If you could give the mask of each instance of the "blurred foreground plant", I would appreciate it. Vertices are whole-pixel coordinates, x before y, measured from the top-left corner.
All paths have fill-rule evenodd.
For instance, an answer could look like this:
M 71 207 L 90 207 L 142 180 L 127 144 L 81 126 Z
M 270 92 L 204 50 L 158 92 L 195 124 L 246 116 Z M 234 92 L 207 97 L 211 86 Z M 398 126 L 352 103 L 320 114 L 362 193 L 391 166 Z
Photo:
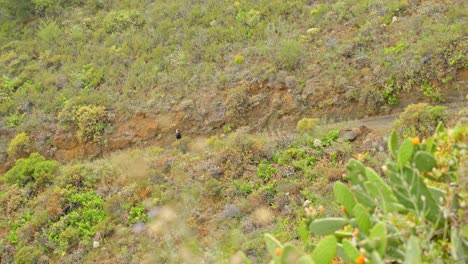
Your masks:
M 392 133 L 388 142 L 391 158 L 383 167 L 385 180 L 372 169 L 363 165 L 361 161 L 351 159 L 347 165 L 348 172 L 345 179 L 350 183 L 349 187 L 341 182 L 336 182 L 333 188 L 337 203 L 342 206 L 343 217 L 316 218 L 321 214 L 307 214 L 301 233 L 305 233 L 305 251 L 290 244 L 282 244 L 269 234 L 265 235 L 266 244 L 274 263 L 330 263 L 334 261 L 344 261 L 354 263 L 465 263 L 468 253 L 468 221 L 466 215 L 467 181 L 466 176 L 467 126 L 459 125 L 453 129 L 446 129 L 439 125 L 433 137 L 429 137 L 421 143 L 419 138 L 407 139 L 400 144 L 396 132 Z M 315 246 L 308 238 L 312 235 L 326 236 Z

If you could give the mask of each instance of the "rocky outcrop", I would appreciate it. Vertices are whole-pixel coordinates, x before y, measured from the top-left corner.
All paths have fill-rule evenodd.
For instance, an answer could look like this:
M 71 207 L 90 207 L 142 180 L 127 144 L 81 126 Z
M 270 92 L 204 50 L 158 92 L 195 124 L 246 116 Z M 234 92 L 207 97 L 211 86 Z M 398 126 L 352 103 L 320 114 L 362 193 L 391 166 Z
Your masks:
M 370 129 L 365 126 L 362 126 L 358 128 L 348 128 L 340 130 L 339 139 L 343 141 L 349 141 L 351 142 L 355 140 L 359 137 L 363 135 L 365 136 L 368 132 L 369 134 Z

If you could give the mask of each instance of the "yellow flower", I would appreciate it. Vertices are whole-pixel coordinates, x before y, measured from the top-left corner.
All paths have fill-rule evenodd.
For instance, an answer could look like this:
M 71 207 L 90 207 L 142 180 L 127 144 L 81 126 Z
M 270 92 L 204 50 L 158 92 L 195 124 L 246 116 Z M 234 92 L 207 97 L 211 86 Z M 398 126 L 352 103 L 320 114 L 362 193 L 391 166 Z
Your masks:
M 419 137 L 415 137 L 411 139 L 413 145 L 417 145 L 421 142 L 420 141 Z

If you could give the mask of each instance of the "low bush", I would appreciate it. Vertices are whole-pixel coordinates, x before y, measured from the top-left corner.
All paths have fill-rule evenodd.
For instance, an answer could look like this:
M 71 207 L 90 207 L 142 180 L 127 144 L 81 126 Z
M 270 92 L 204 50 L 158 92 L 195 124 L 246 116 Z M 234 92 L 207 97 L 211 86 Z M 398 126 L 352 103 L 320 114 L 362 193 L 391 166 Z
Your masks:
M 319 119 L 317 118 L 304 118 L 299 121 L 298 122 L 296 128 L 298 132 L 302 134 L 307 133 L 312 133 L 315 129 L 316 128 L 319 121 Z
M 129 216 L 128 220 L 130 224 L 133 224 L 142 222 L 146 222 L 148 221 L 148 217 L 146 213 L 146 208 L 141 204 L 131 208 L 129 212 Z
M 408 106 L 405 110 L 400 116 L 394 123 L 393 128 L 398 131 L 398 133 L 404 137 L 414 137 L 416 136 L 425 137 L 434 133 L 435 129 L 440 122 L 446 123 L 447 117 L 446 108 L 441 106 L 431 106 L 424 103 L 419 104 L 415 104 Z
M 62 217 L 56 222 L 51 225 L 48 234 L 48 238 L 54 243 L 61 247 L 62 251 L 71 246 L 77 241 L 76 233 L 78 232 L 80 239 L 86 240 L 95 235 L 97 225 L 104 220 L 107 215 L 103 209 L 104 203 L 104 199 L 99 196 L 95 191 L 79 192 L 72 188 L 72 189 L 67 190 L 66 198 L 66 202 L 72 210 Z M 67 243 L 63 242 L 61 238 L 67 238 Z
M 25 133 L 24 132 L 15 136 L 10 142 L 8 146 L 7 152 L 9 156 L 15 159 L 20 158 L 18 157 L 23 157 L 29 153 L 30 149 L 30 141 L 29 136 Z
M 205 183 L 205 192 L 208 196 L 213 197 L 220 197 L 220 196 L 222 193 L 223 189 L 223 185 L 217 180 L 213 178 L 212 178 Z
M 274 57 L 274 61 L 279 68 L 292 71 L 302 67 L 303 63 L 303 59 L 305 52 L 302 46 L 298 41 L 294 40 L 284 40 L 279 43 L 279 46 Z
M 85 142 L 90 141 L 99 142 L 103 133 L 105 129 L 109 124 L 108 118 L 108 114 L 105 108 L 100 106 L 87 105 L 89 106 L 82 106 L 77 110 L 76 115 L 76 119 L 78 123 L 78 137 L 81 141 Z
M 265 181 L 269 181 L 271 178 L 273 174 L 277 173 L 278 170 L 270 165 L 268 162 L 264 161 L 258 166 L 257 171 L 257 176 L 263 180 Z
M 29 158 L 22 158 L 17 160 L 15 166 L 7 172 L 4 176 L 7 183 L 11 185 L 16 184 L 21 187 L 26 186 L 30 186 L 33 190 L 37 190 L 43 188 L 52 181 L 59 167 L 58 162 L 51 160 L 46 160 L 44 157 L 37 153 L 32 153 Z
M 230 118 L 239 118 L 243 116 L 248 109 L 250 109 L 251 105 L 251 101 L 249 96 L 247 92 L 247 88 L 245 87 L 239 87 L 230 91 L 227 98 L 226 104 L 227 110 L 226 115 Z
M 36 263 L 39 258 L 41 257 L 42 253 L 37 247 L 33 246 L 25 246 L 18 250 L 18 251 L 15 256 L 15 264 L 27 264 Z
M 118 33 L 123 31 L 131 27 L 141 27 L 145 22 L 143 17 L 138 11 L 134 10 L 120 10 L 118 11 L 113 11 L 109 12 L 103 20 L 103 25 L 105 29 L 108 33 Z

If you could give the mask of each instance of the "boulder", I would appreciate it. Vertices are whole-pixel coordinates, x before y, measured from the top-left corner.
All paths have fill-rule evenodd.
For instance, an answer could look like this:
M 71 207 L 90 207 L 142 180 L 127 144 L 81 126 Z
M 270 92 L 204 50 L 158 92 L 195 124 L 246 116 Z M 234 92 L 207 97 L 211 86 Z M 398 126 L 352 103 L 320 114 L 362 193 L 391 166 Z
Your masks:
M 362 126 L 358 128 L 349 128 L 340 130 L 339 139 L 341 139 L 343 141 L 348 141 L 352 142 L 353 141 L 361 135 L 364 134 L 366 134 L 371 130 L 365 126 Z

